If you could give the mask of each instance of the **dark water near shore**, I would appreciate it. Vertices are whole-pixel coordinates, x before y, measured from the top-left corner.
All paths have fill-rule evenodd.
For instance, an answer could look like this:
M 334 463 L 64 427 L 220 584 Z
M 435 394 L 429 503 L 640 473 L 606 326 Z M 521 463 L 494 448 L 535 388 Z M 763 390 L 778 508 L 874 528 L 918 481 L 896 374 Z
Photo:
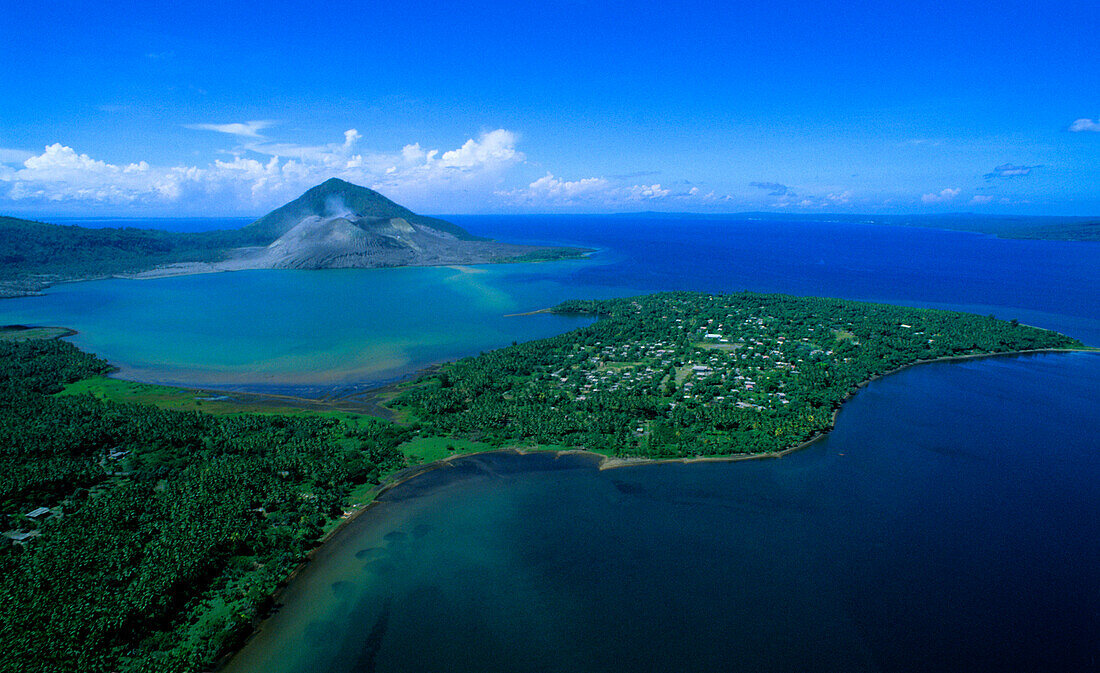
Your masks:
M 344 529 L 289 588 L 282 609 L 230 665 L 234 673 L 380 671 L 1074 671 L 1100 668 L 1100 436 L 1100 354 L 1060 354 L 978 360 L 916 367 L 875 382 L 844 406 L 836 430 L 824 441 L 780 460 L 634 467 L 598 472 L 589 458 L 497 455 L 468 458 L 386 492 L 379 506 Z M 579 324 L 557 316 L 504 317 L 574 298 L 606 297 L 664 290 L 773 291 L 965 310 L 1052 328 L 1100 346 L 1100 244 L 1005 240 L 959 232 L 835 223 L 577 217 L 450 217 L 476 234 L 524 242 L 571 243 L 600 249 L 590 260 L 456 269 L 236 273 L 145 281 L 104 281 L 57 286 L 43 297 L 0 301 L 0 323 L 68 324 L 82 332 L 75 340 L 144 380 L 321 394 L 336 387 L 371 384 L 434 362 L 563 331 Z M 178 222 L 176 228 L 218 228 L 217 223 Z
M 1100 355 L 1073 354 L 1014 357 L 920 366 L 875 382 L 847 403 L 826 440 L 782 459 L 735 463 L 667 464 L 597 471 L 590 457 L 490 455 L 473 457 L 399 485 L 331 542 L 284 597 L 285 605 L 229 667 L 236 672 L 499 671 L 1095 671 L 1100 655 L 1100 495 L 1100 417 L 1094 412 L 1100 383 Z

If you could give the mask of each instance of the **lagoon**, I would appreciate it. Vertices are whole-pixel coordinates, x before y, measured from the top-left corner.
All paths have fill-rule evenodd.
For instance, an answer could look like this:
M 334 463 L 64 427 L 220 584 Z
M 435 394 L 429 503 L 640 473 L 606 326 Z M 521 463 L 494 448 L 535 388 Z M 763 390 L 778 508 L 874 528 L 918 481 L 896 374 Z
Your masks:
M 1081 670 L 1096 666 L 1100 625 L 1100 507 L 1094 487 L 1100 479 L 1099 355 L 1081 353 L 988 359 L 918 366 L 872 383 L 842 408 L 836 430 L 823 441 L 780 460 L 633 467 L 599 472 L 590 458 L 498 454 L 467 458 L 398 486 L 328 543 L 281 599 L 285 605 L 231 665 L 230 671 L 370 671 L 747 670 L 868 671 Z M 791 223 L 680 218 L 676 217 L 450 217 L 474 233 L 512 241 L 575 244 L 599 249 L 590 259 L 542 264 L 311 272 L 259 271 L 138 281 L 113 280 L 59 285 L 40 297 L 0 301 L 0 323 L 63 324 L 81 331 L 73 341 L 120 366 L 120 375 L 147 381 L 313 395 L 383 383 L 430 364 L 572 329 L 579 319 L 548 315 L 510 316 L 574 298 L 599 298 L 665 290 L 770 291 L 967 310 L 1047 327 L 1100 346 L 1100 244 L 1003 240 L 971 233 L 839 223 Z
M 963 232 L 831 222 L 781 222 L 621 216 L 489 217 L 450 217 L 473 233 L 509 241 L 578 245 L 599 248 L 589 259 L 547 263 L 457 267 L 310 271 L 254 271 L 145 280 L 110 280 L 56 285 L 43 296 L 0 301 L 0 324 L 28 323 L 70 326 L 79 331 L 73 342 L 112 361 L 123 378 L 179 385 L 322 396 L 335 390 L 375 386 L 405 376 L 425 366 L 521 341 L 554 335 L 585 323 L 582 319 L 551 315 L 511 316 L 575 298 L 602 298 L 667 290 L 756 291 L 825 296 L 978 312 L 1058 330 L 1094 345 L 1100 344 L 1100 244 L 1010 240 Z M 235 220 L 191 224 L 192 229 L 240 224 Z

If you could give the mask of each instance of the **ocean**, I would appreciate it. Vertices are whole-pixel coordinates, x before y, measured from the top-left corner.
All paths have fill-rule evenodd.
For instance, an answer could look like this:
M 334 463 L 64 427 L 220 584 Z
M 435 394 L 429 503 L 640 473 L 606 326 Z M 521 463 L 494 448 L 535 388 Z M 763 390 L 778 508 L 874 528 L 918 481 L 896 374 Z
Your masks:
M 1100 499 L 1094 486 L 1100 481 L 1100 416 L 1094 413 L 1100 387 L 1100 355 L 1070 354 L 1009 357 L 924 365 L 875 381 L 846 404 L 826 439 L 784 458 L 730 463 L 665 464 L 598 470 L 593 460 L 579 456 L 493 454 L 466 458 L 396 487 L 328 543 L 279 600 L 280 608 L 229 665 L 227 673 L 727 671 L 857 672 L 862 671 L 1094 671 L 1100 658 Z
M 558 334 L 584 323 L 575 318 L 549 315 L 513 316 L 576 298 L 602 298 L 667 290 L 756 291 L 825 296 L 971 311 L 1062 331 L 1091 344 L 1100 344 L 1100 243 L 1001 240 L 986 235 L 928 229 L 842 223 L 775 222 L 614 216 L 502 217 L 450 217 L 473 233 L 509 241 L 583 245 L 598 250 L 588 260 L 466 267 L 320 271 L 255 271 L 146 280 L 112 280 L 56 285 L 43 296 L 0 301 L 0 324 L 25 323 L 69 326 L 80 332 L 72 341 L 118 365 L 121 377 L 157 383 L 319 396 L 341 389 L 370 387 L 406 376 L 422 367 L 522 341 Z M 173 228 L 195 230 L 241 225 L 241 219 L 170 221 Z M 132 227 L 142 221 L 113 221 Z
M 1094 486 L 1100 482 L 1100 355 L 1077 353 L 1002 357 L 923 365 L 874 381 L 845 405 L 826 439 L 782 459 L 734 463 L 666 464 L 598 471 L 591 457 L 495 454 L 466 458 L 396 486 L 324 547 L 280 599 L 281 607 L 230 665 L 229 671 L 337 673 L 343 671 L 985 671 L 1092 670 L 1100 661 L 1100 499 Z M 517 242 L 571 243 L 598 249 L 586 260 L 462 268 L 300 272 L 261 271 L 140 281 L 111 280 L 56 286 L 40 297 L 0 301 L 0 322 L 66 325 L 81 331 L 74 341 L 120 365 L 123 375 L 160 382 L 319 394 L 341 387 L 375 385 L 429 364 L 573 328 L 578 320 L 551 315 L 511 316 L 573 298 L 609 297 L 664 290 L 787 292 L 972 311 L 1051 328 L 1100 346 L 1100 244 L 1004 240 L 972 233 L 830 222 L 796 223 L 632 216 L 489 217 L 449 217 L 474 233 Z

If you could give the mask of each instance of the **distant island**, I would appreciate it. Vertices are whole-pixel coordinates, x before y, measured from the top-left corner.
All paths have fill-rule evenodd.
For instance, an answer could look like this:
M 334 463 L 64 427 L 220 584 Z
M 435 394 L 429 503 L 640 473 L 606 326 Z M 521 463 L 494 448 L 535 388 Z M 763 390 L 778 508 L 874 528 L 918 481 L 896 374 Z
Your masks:
M 305 192 L 302 196 L 238 230 L 191 233 L 174 233 L 150 229 L 94 229 L 50 224 L 0 216 L 0 297 L 31 295 L 57 282 L 117 277 L 151 277 L 255 269 L 307 269 L 366 268 L 539 261 L 577 257 L 592 251 L 578 248 L 508 244 L 477 237 L 458 226 L 440 219 L 418 215 L 372 190 L 333 178 Z
M 677 292 L 620 299 L 566 302 L 552 311 L 600 316 L 597 322 L 565 334 L 462 359 L 390 391 L 397 422 L 337 411 L 256 414 L 224 397 L 106 378 L 110 364 L 61 340 L 63 328 L 0 327 L 0 594 L 0 670 L 202 671 L 239 646 L 256 620 L 272 608 L 272 594 L 333 528 L 370 502 L 379 487 L 411 467 L 455 455 L 501 448 L 580 449 L 600 454 L 605 467 L 648 458 L 685 460 L 773 456 L 799 446 L 828 430 L 841 403 L 872 378 L 921 361 L 1042 350 L 1083 350 L 1080 341 L 1050 331 L 978 315 L 840 300 L 753 293 L 721 294 Z
M 987 234 L 1006 239 L 1074 241 L 1100 241 L 1100 217 L 1062 216 L 985 215 L 966 213 L 892 215 L 809 213 L 767 212 L 744 212 L 729 214 L 708 214 L 677 212 L 622 213 L 615 216 L 677 219 L 748 220 L 801 222 L 828 222 L 928 228 Z

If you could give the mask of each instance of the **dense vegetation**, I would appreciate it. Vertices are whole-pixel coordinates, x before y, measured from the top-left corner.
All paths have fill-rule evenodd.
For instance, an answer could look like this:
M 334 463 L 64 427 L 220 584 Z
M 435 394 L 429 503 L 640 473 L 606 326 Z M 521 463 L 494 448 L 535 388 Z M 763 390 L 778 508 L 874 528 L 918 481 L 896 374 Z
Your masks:
M 899 366 L 940 357 L 1046 348 L 1078 347 L 1081 343 L 1053 332 L 975 315 L 837 300 L 743 293 L 727 295 L 669 293 L 626 299 L 566 302 L 555 310 L 603 316 L 603 320 L 567 334 L 463 359 L 422 380 L 393 404 L 438 434 L 449 433 L 498 444 L 520 441 L 578 446 L 625 455 L 660 457 L 772 452 L 791 447 L 830 427 L 834 409 L 862 382 Z
M 195 671 L 209 665 L 236 638 L 321 535 L 323 527 L 342 513 L 351 488 L 377 481 L 382 474 L 405 464 L 398 447 L 411 431 L 381 422 L 354 432 L 334 420 L 251 415 L 223 416 L 167 411 L 150 406 L 110 403 L 87 396 L 52 397 L 65 383 L 106 371 L 107 363 L 60 340 L 0 342 L 0 512 L 3 528 L 19 537 L 38 535 L 15 545 L 8 536 L 0 538 L 0 671 Z M 25 515 L 42 506 L 52 511 L 35 521 Z
M 109 364 L 54 338 L 32 340 L 33 330 L 10 328 L 0 344 L 0 528 L 0 671 L 198 671 L 237 644 L 248 624 L 268 606 L 273 592 L 357 495 L 422 452 L 441 454 L 512 444 L 572 445 L 618 454 L 660 457 L 773 451 L 786 448 L 828 427 L 832 412 L 857 384 L 900 365 L 943 356 L 1081 345 L 1062 335 L 988 317 L 834 300 L 743 293 L 731 295 L 671 293 L 629 299 L 567 302 L 555 310 L 601 316 L 593 325 L 566 334 L 461 360 L 417 381 L 394 403 L 412 423 L 404 427 L 380 421 L 353 426 L 328 417 L 233 414 L 221 416 L 58 393 L 64 386 L 108 372 Z
M 77 226 L 63 226 L 0 216 L 0 290 L 6 289 L 8 294 L 31 291 L 58 280 L 104 277 L 117 274 L 138 272 L 171 263 L 213 261 L 222 259 L 227 248 L 260 243 L 251 233 L 243 230 L 196 233 L 177 233 L 148 229 L 126 228 L 108 228 L 96 229 Z

